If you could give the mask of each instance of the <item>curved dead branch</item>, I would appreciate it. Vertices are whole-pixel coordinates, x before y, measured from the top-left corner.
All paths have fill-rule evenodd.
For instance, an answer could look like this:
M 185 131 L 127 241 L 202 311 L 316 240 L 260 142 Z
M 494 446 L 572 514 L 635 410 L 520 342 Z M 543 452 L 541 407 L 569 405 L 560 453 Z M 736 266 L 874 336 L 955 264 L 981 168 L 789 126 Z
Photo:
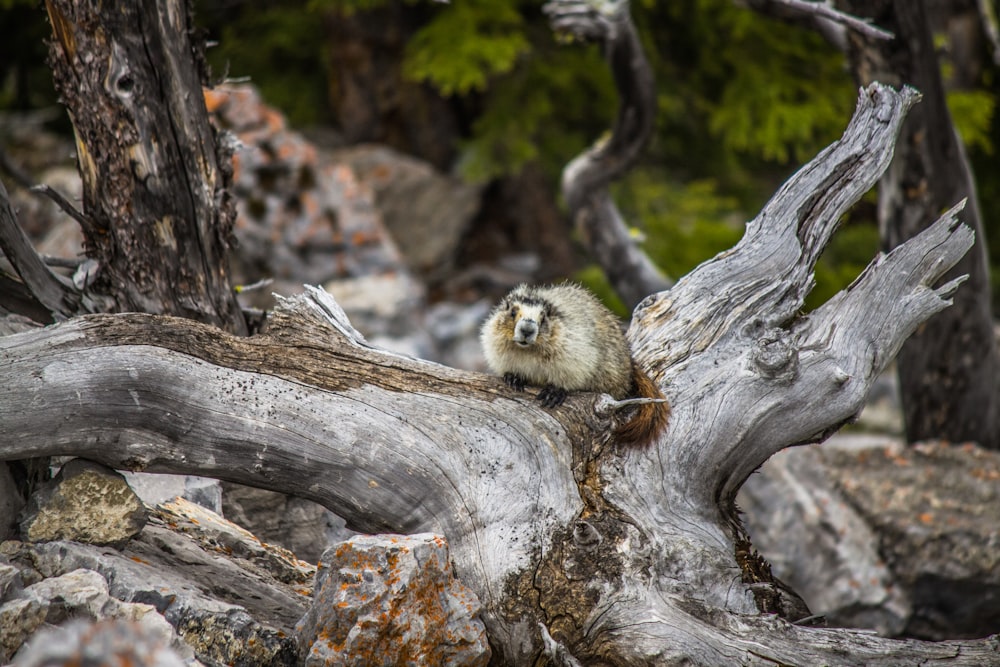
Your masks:
M 24 284 L 38 302 L 58 318 L 67 318 L 78 313 L 82 297 L 80 293 L 71 282 L 51 270 L 36 252 L 29 239 L 19 225 L 11 205 L 5 186 L 0 181 L 0 249 L 14 267 Z
M 581 233 L 590 253 L 602 268 L 618 295 L 631 308 L 648 294 L 668 288 L 671 284 L 636 243 L 608 191 L 609 184 L 631 167 L 645 146 L 653 130 L 656 106 L 656 93 L 652 72 L 630 15 L 628 1 L 582 0 L 556 0 L 544 6 L 555 30 L 602 44 L 620 97 L 619 110 L 610 138 L 603 140 L 570 162 L 563 171 L 562 189 L 572 220 Z

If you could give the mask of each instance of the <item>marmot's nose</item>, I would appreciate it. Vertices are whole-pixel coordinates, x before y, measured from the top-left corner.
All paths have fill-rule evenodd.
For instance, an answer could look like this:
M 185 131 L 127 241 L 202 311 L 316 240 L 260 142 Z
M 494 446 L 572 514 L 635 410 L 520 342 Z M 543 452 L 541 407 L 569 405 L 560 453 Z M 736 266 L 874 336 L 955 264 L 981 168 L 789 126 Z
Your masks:
M 524 345 L 533 343 L 537 335 L 538 329 L 537 323 L 533 320 L 527 319 L 520 319 L 515 327 L 514 342 Z

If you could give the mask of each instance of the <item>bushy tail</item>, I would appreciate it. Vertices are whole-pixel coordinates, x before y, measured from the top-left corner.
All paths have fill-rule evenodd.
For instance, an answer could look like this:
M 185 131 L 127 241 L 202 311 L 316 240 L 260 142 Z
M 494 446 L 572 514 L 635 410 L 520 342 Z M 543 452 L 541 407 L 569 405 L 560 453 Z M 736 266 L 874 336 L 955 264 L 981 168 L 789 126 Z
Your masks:
M 624 446 L 644 446 L 650 443 L 664 431 L 668 424 L 671 412 L 668 402 L 643 404 L 634 409 L 632 418 L 618 427 L 614 434 L 617 441 Z M 663 395 L 657 386 L 644 371 L 633 363 L 633 395 L 637 397 L 663 399 Z

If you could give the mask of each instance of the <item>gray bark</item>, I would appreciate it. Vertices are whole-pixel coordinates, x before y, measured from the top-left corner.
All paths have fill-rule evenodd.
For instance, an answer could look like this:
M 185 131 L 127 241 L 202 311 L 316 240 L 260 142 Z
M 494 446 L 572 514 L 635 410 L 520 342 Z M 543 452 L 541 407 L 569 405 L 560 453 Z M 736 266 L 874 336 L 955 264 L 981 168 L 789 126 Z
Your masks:
M 31 297 L 49 312 L 62 320 L 80 311 L 81 295 L 71 282 L 51 270 L 33 248 L 30 240 L 18 224 L 5 186 L 0 181 L 0 250 L 9 260 L 21 278 Z M 14 294 L 7 296 L 8 291 L 13 291 L 14 284 L 9 287 L 5 286 L 3 302 L 9 304 Z
M 854 32 L 865 36 L 873 40 L 887 40 L 893 38 L 893 34 L 868 21 L 839 11 L 827 3 L 814 2 L 809 0 L 748 0 L 746 4 L 754 10 L 777 19 L 796 24 L 816 31 L 840 51 L 847 51 L 847 36 L 849 32 Z
M 730 502 L 747 475 L 775 452 L 792 445 L 820 440 L 858 412 L 872 382 L 913 330 L 947 305 L 961 278 L 933 287 L 973 244 L 972 232 L 949 212 L 927 230 L 871 264 L 855 284 L 806 317 L 799 314 L 815 262 L 847 208 L 872 186 L 890 161 L 898 128 L 917 94 L 874 85 L 863 91 L 846 134 L 793 176 L 748 226 L 744 240 L 638 307 L 628 333 L 637 357 L 673 403 L 672 423 L 665 435 L 647 448 L 623 450 L 607 439 L 613 412 L 606 397 L 578 394 L 551 412 L 494 378 L 386 353 L 367 345 L 328 296 L 317 290 L 282 306 L 265 335 L 243 340 L 195 322 L 145 314 L 86 316 L 47 329 L 0 338 L 0 422 L 7 437 L 0 441 L 0 460 L 71 453 L 121 468 L 203 475 L 290 493 L 322 503 L 360 531 L 435 532 L 448 536 L 457 574 L 481 599 L 496 664 L 528 664 L 555 642 L 583 664 L 907 664 L 936 658 L 975 666 L 997 660 L 995 639 L 930 643 L 889 640 L 861 632 L 804 628 L 762 611 L 790 612 L 787 600 L 746 543 Z

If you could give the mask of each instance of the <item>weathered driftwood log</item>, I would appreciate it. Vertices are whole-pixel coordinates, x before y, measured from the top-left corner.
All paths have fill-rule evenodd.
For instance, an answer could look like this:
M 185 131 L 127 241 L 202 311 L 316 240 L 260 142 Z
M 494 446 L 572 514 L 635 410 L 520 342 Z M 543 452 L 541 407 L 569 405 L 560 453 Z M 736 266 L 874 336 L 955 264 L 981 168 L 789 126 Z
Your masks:
M 873 185 L 889 162 L 898 128 L 917 93 L 874 85 L 863 91 L 846 135 L 793 176 L 748 226 L 743 241 L 637 307 L 629 332 L 636 357 L 673 402 L 672 424 L 663 438 L 646 449 L 621 450 L 606 438 L 613 415 L 605 398 L 583 393 L 550 412 L 491 377 L 393 355 L 366 345 L 330 298 L 316 290 L 282 305 L 265 335 L 243 340 L 196 322 L 148 315 L 94 315 L 0 340 L 0 425 L 0 460 L 71 453 L 121 468 L 206 475 L 298 495 L 321 502 L 362 531 L 437 532 L 449 537 L 457 573 L 480 597 L 497 664 L 530 664 L 543 650 L 592 664 L 908 664 L 932 658 L 972 665 L 998 659 L 996 639 L 937 643 L 886 640 L 867 633 L 799 627 L 765 611 L 791 612 L 782 595 L 747 546 L 730 502 L 747 476 L 772 454 L 791 445 L 819 440 L 859 412 L 870 384 L 916 327 L 945 306 L 962 279 L 932 286 L 971 247 L 973 234 L 950 211 L 925 232 L 874 262 L 851 287 L 805 317 L 799 312 L 817 259 L 845 210 Z

